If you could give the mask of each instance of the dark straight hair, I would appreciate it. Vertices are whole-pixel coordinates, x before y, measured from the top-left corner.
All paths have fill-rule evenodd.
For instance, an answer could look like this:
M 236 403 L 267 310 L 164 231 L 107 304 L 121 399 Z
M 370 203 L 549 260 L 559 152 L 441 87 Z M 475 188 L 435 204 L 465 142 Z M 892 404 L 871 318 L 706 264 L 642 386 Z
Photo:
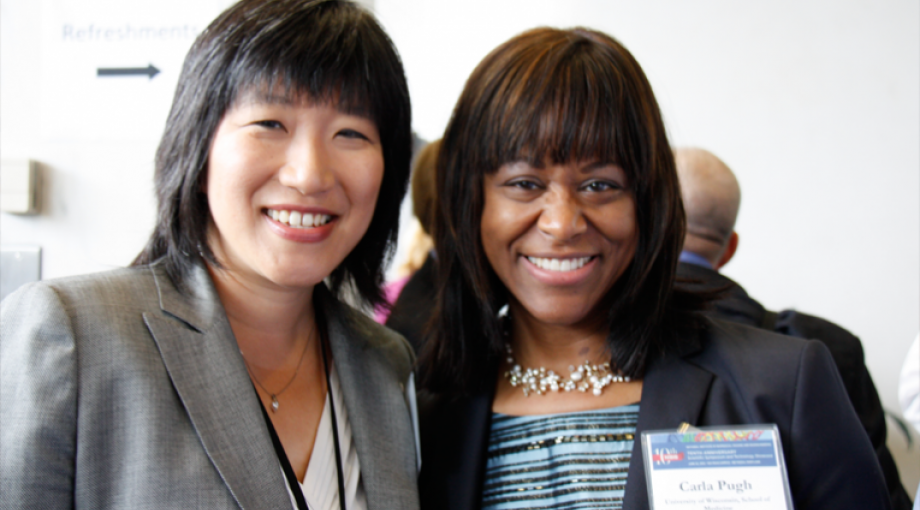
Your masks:
M 132 264 L 137 265 L 162 260 L 168 273 L 179 285 L 200 256 L 215 265 L 219 265 L 206 241 L 210 217 L 207 195 L 202 190 L 212 139 L 225 113 L 245 94 L 269 91 L 280 86 L 291 99 L 332 104 L 341 111 L 372 119 L 380 132 L 385 168 L 379 196 L 370 226 L 355 248 L 328 278 L 333 294 L 339 294 L 345 283 L 351 283 L 365 302 L 372 305 L 384 301 L 380 290 L 384 265 L 391 255 L 398 231 L 399 207 L 406 190 L 411 154 L 411 114 L 407 83 L 400 59 L 392 42 L 371 14 L 348 0 L 241 0 L 217 17 L 197 39 L 185 59 L 171 109 L 156 156 L 155 176 L 158 204 L 157 224 L 146 246 Z
M 435 240 L 439 264 L 439 290 L 437 310 L 421 360 L 423 386 L 432 391 L 459 394 L 478 392 L 496 384 L 494 370 L 505 344 L 498 312 L 508 301 L 508 292 L 489 264 L 482 247 L 483 180 L 505 163 L 522 160 L 534 166 L 589 160 L 616 163 L 625 170 L 634 199 L 639 237 L 634 259 L 605 298 L 610 305 L 608 345 L 614 364 L 627 375 L 641 378 L 651 357 L 675 346 L 681 329 L 698 325 L 695 310 L 703 306 L 698 298 L 672 290 L 686 224 L 673 157 L 659 109 L 649 83 L 638 63 L 619 42 L 600 32 L 579 28 L 568 30 L 541 28 L 520 34 L 496 48 L 476 67 L 466 84 L 446 129 L 439 155 L 437 191 L 439 202 Z

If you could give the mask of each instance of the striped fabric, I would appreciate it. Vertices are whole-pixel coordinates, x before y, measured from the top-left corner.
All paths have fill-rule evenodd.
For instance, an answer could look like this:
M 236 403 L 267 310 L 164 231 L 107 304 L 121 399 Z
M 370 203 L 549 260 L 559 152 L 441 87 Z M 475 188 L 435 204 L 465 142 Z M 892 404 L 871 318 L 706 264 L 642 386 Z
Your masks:
M 529 416 L 511 416 L 494 413 L 489 441 L 487 468 L 483 491 L 483 509 L 505 510 L 516 509 L 621 509 L 640 405 L 636 404 L 614 408 L 561 414 Z

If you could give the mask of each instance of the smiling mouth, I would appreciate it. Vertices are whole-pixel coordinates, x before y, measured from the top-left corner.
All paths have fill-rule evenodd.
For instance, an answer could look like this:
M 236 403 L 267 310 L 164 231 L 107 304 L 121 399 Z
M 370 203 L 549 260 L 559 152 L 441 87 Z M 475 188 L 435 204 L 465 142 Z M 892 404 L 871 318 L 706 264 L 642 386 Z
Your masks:
M 298 211 L 279 210 L 271 209 L 266 209 L 262 212 L 273 220 L 293 228 L 315 228 L 331 222 L 332 216 L 323 214 L 302 213 Z
M 573 271 L 579 269 L 592 260 L 593 256 L 573 258 L 540 258 L 528 256 L 526 258 L 537 267 L 548 271 L 563 272 Z

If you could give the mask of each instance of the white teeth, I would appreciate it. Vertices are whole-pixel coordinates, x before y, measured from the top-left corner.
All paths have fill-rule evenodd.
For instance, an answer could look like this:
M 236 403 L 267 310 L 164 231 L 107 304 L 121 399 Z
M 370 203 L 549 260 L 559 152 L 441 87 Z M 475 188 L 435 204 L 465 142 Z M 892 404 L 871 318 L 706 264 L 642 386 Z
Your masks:
M 591 257 L 570 258 L 564 259 L 553 258 L 551 259 L 545 258 L 529 257 L 526 258 L 532 263 L 538 267 L 545 270 L 560 272 L 565 272 L 575 270 L 582 267 L 591 260 Z
M 302 213 L 298 211 L 279 210 L 269 209 L 265 213 L 274 220 L 294 228 L 315 228 L 326 224 L 331 220 L 331 216 L 322 214 Z

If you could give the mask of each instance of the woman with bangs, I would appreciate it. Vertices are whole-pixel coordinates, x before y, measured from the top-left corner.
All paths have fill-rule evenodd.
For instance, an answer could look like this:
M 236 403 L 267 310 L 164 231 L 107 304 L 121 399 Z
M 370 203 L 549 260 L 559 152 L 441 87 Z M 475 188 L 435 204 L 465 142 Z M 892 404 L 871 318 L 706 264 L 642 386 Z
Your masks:
M 220 15 L 197 39 L 186 58 L 156 161 L 158 220 L 148 245 L 128 269 L 32 284 L 9 296 L 2 304 L 0 443 L 0 508 L 77 508 L 412 509 L 418 507 L 412 350 L 404 340 L 344 303 L 346 294 L 370 306 L 381 302 L 382 269 L 396 236 L 399 206 L 406 187 L 411 149 L 409 100 L 403 68 L 391 41 L 370 14 L 350 2 L 334 0 L 242 0 Z
M 849 403 L 830 356 L 824 346 L 703 318 L 699 313 L 710 296 L 689 294 L 674 287 L 676 266 L 686 223 L 672 154 L 654 95 L 639 65 L 622 45 L 605 34 L 585 29 L 561 30 L 542 28 L 520 34 L 495 49 L 475 69 L 466 84 L 443 137 L 438 164 L 439 212 L 435 234 L 440 286 L 436 313 L 421 358 L 420 418 L 423 456 L 419 490 L 423 509 L 605 508 L 648 509 L 648 490 L 638 436 L 643 431 L 698 426 L 775 423 L 780 431 L 793 499 L 797 509 L 889 508 L 888 497 L 872 447 Z

